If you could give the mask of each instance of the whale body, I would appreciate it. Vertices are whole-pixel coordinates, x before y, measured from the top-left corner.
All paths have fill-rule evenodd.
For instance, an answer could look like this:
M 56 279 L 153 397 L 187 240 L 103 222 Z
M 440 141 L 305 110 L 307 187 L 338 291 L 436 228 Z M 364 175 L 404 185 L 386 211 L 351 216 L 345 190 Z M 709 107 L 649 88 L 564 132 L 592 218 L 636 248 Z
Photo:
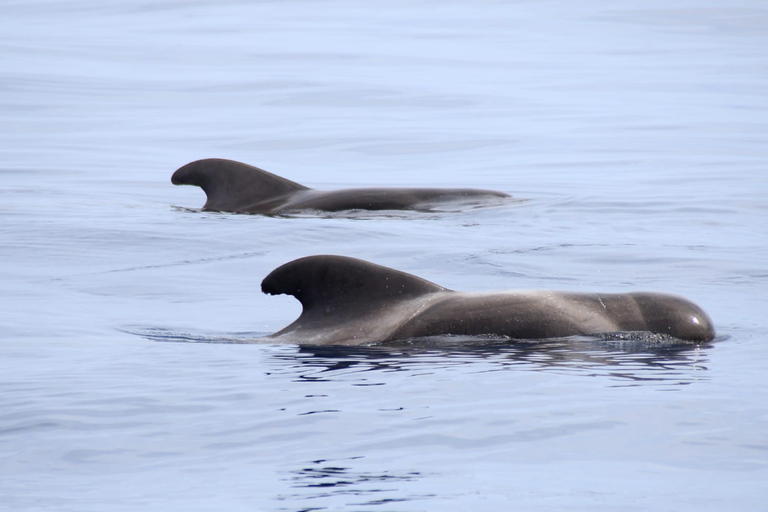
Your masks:
M 303 311 L 297 320 L 280 331 L 261 339 L 268 342 L 325 345 L 333 344 L 358 345 L 443 335 L 498 336 L 514 339 L 535 339 L 639 331 L 667 335 L 687 342 L 705 342 L 715 337 L 712 321 L 701 308 L 684 298 L 673 295 L 649 292 L 617 293 L 589 293 L 540 291 L 457 292 L 407 273 L 354 258 L 329 255 L 317 255 L 294 260 L 272 271 L 262 282 L 263 293 L 292 295 L 302 303 Z
M 172 175 L 171 182 L 176 185 L 194 185 L 202 188 L 208 198 L 202 210 L 243 213 L 278 214 L 306 210 L 334 212 L 346 210 L 428 210 L 436 204 L 454 201 L 479 200 L 491 200 L 512 197 L 505 193 L 491 190 L 438 188 L 359 188 L 325 191 L 312 189 L 253 166 L 232 160 L 211 158 L 195 161 L 181 167 Z

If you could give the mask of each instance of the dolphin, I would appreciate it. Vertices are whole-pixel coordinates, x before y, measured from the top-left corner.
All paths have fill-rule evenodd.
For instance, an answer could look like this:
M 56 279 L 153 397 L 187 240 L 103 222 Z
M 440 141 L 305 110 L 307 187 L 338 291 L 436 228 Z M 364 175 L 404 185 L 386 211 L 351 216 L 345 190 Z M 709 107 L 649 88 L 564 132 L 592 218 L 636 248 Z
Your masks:
M 171 180 L 174 185 L 194 185 L 202 188 L 208 198 L 202 210 L 212 211 L 265 214 L 277 214 L 308 210 L 334 212 L 346 210 L 407 210 L 428 211 L 436 204 L 457 201 L 485 201 L 511 198 L 509 194 L 492 190 L 439 188 L 358 188 L 327 191 L 315 190 L 247 164 L 231 160 L 211 158 L 194 161 L 181 167 L 173 173 Z
M 496 336 L 518 339 L 534 339 L 640 331 L 666 335 L 688 342 L 704 342 L 714 339 L 715 331 L 711 320 L 701 308 L 684 298 L 673 295 L 649 292 L 617 293 L 588 293 L 545 291 L 460 292 L 448 289 L 416 276 L 355 258 L 331 255 L 315 255 L 291 261 L 272 271 L 262 282 L 262 291 L 270 295 L 289 294 L 299 300 L 304 309 L 298 319 L 280 331 L 260 339 L 265 342 L 322 345 L 359 345 L 443 335 Z

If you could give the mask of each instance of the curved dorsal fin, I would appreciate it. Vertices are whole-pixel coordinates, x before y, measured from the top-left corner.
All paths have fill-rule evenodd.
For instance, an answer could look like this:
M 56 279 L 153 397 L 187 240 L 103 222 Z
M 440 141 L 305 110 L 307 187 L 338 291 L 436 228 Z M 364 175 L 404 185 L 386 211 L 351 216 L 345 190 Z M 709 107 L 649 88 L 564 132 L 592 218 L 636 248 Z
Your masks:
M 201 187 L 207 195 L 207 201 L 203 209 L 218 211 L 245 211 L 255 205 L 277 199 L 290 193 L 309 189 L 302 185 L 247 164 L 231 160 L 212 158 L 194 161 L 179 168 L 172 176 L 171 180 L 174 185 L 195 185 Z
M 298 259 L 285 264 L 271 272 L 262 282 L 262 292 L 273 295 L 282 294 L 293 295 L 302 303 L 303 309 L 302 317 L 312 314 L 316 309 L 324 312 L 337 308 L 351 314 L 370 311 L 380 306 L 382 301 L 390 302 L 409 299 L 422 295 L 447 290 L 439 285 L 407 273 L 354 258 L 330 255 L 318 255 Z

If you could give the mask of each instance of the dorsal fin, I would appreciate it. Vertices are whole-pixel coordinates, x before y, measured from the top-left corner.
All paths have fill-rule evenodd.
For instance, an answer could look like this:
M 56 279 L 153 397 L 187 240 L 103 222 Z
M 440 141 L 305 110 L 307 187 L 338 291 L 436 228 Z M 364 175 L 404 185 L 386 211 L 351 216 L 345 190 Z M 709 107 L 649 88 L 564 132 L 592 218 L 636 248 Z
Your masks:
M 380 306 L 382 301 L 388 302 L 411 299 L 417 296 L 447 290 L 439 285 L 407 273 L 354 258 L 330 255 L 319 255 L 298 259 L 285 264 L 271 272 L 262 282 L 262 292 L 269 294 L 285 294 L 292 295 L 300 301 L 304 309 L 302 316 L 311 315 L 315 309 L 326 311 L 330 309 L 343 308 L 347 313 L 373 310 Z
M 308 190 L 308 187 L 273 174 L 259 168 L 243 163 L 231 160 L 212 158 L 195 161 L 180 167 L 172 176 L 171 182 L 176 185 L 195 185 L 201 187 L 207 195 L 207 201 L 203 209 L 218 211 L 248 211 L 258 203 L 269 202 L 296 191 Z M 257 206 L 250 211 L 259 211 Z

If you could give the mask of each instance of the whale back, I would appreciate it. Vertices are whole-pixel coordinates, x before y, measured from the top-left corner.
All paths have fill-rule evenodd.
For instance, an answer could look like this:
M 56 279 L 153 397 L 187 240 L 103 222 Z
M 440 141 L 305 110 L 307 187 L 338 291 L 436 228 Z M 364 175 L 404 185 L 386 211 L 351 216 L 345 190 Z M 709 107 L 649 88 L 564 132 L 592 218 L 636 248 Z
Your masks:
M 201 187 L 207 195 L 207 201 L 203 208 L 204 210 L 238 212 L 258 212 L 267 211 L 287 200 L 290 195 L 298 191 L 309 190 L 308 187 L 273 174 L 254 166 L 231 160 L 211 158 L 195 161 L 185 165 L 173 173 L 171 181 L 176 185 L 193 185 Z
M 622 332 L 645 332 L 668 335 L 681 340 L 697 342 L 712 340 L 715 334 L 712 322 L 700 307 L 686 299 L 675 295 L 647 292 L 635 292 L 619 294 L 540 291 L 530 290 L 482 293 L 454 293 L 434 302 L 411 317 L 393 334 L 393 338 L 412 338 L 446 334 L 469 335 L 497 335 L 520 339 L 533 339 Z
M 402 315 L 396 312 L 408 311 L 426 301 L 437 292 L 449 291 L 441 286 L 413 275 L 354 258 L 329 255 L 321 255 L 302 258 L 285 264 L 271 272 L 262 282 L 262 292 L 273 295 L 285 294 L 294 296 L 302 304 L 303 310 L 300 316 L 295 322 L 273 336 L 278 337 L 287 333 L 309 333 L 325 342 L 333 340 L 340 341 L 369 337 L 372 342 L 384 339 L 402 323 Z

